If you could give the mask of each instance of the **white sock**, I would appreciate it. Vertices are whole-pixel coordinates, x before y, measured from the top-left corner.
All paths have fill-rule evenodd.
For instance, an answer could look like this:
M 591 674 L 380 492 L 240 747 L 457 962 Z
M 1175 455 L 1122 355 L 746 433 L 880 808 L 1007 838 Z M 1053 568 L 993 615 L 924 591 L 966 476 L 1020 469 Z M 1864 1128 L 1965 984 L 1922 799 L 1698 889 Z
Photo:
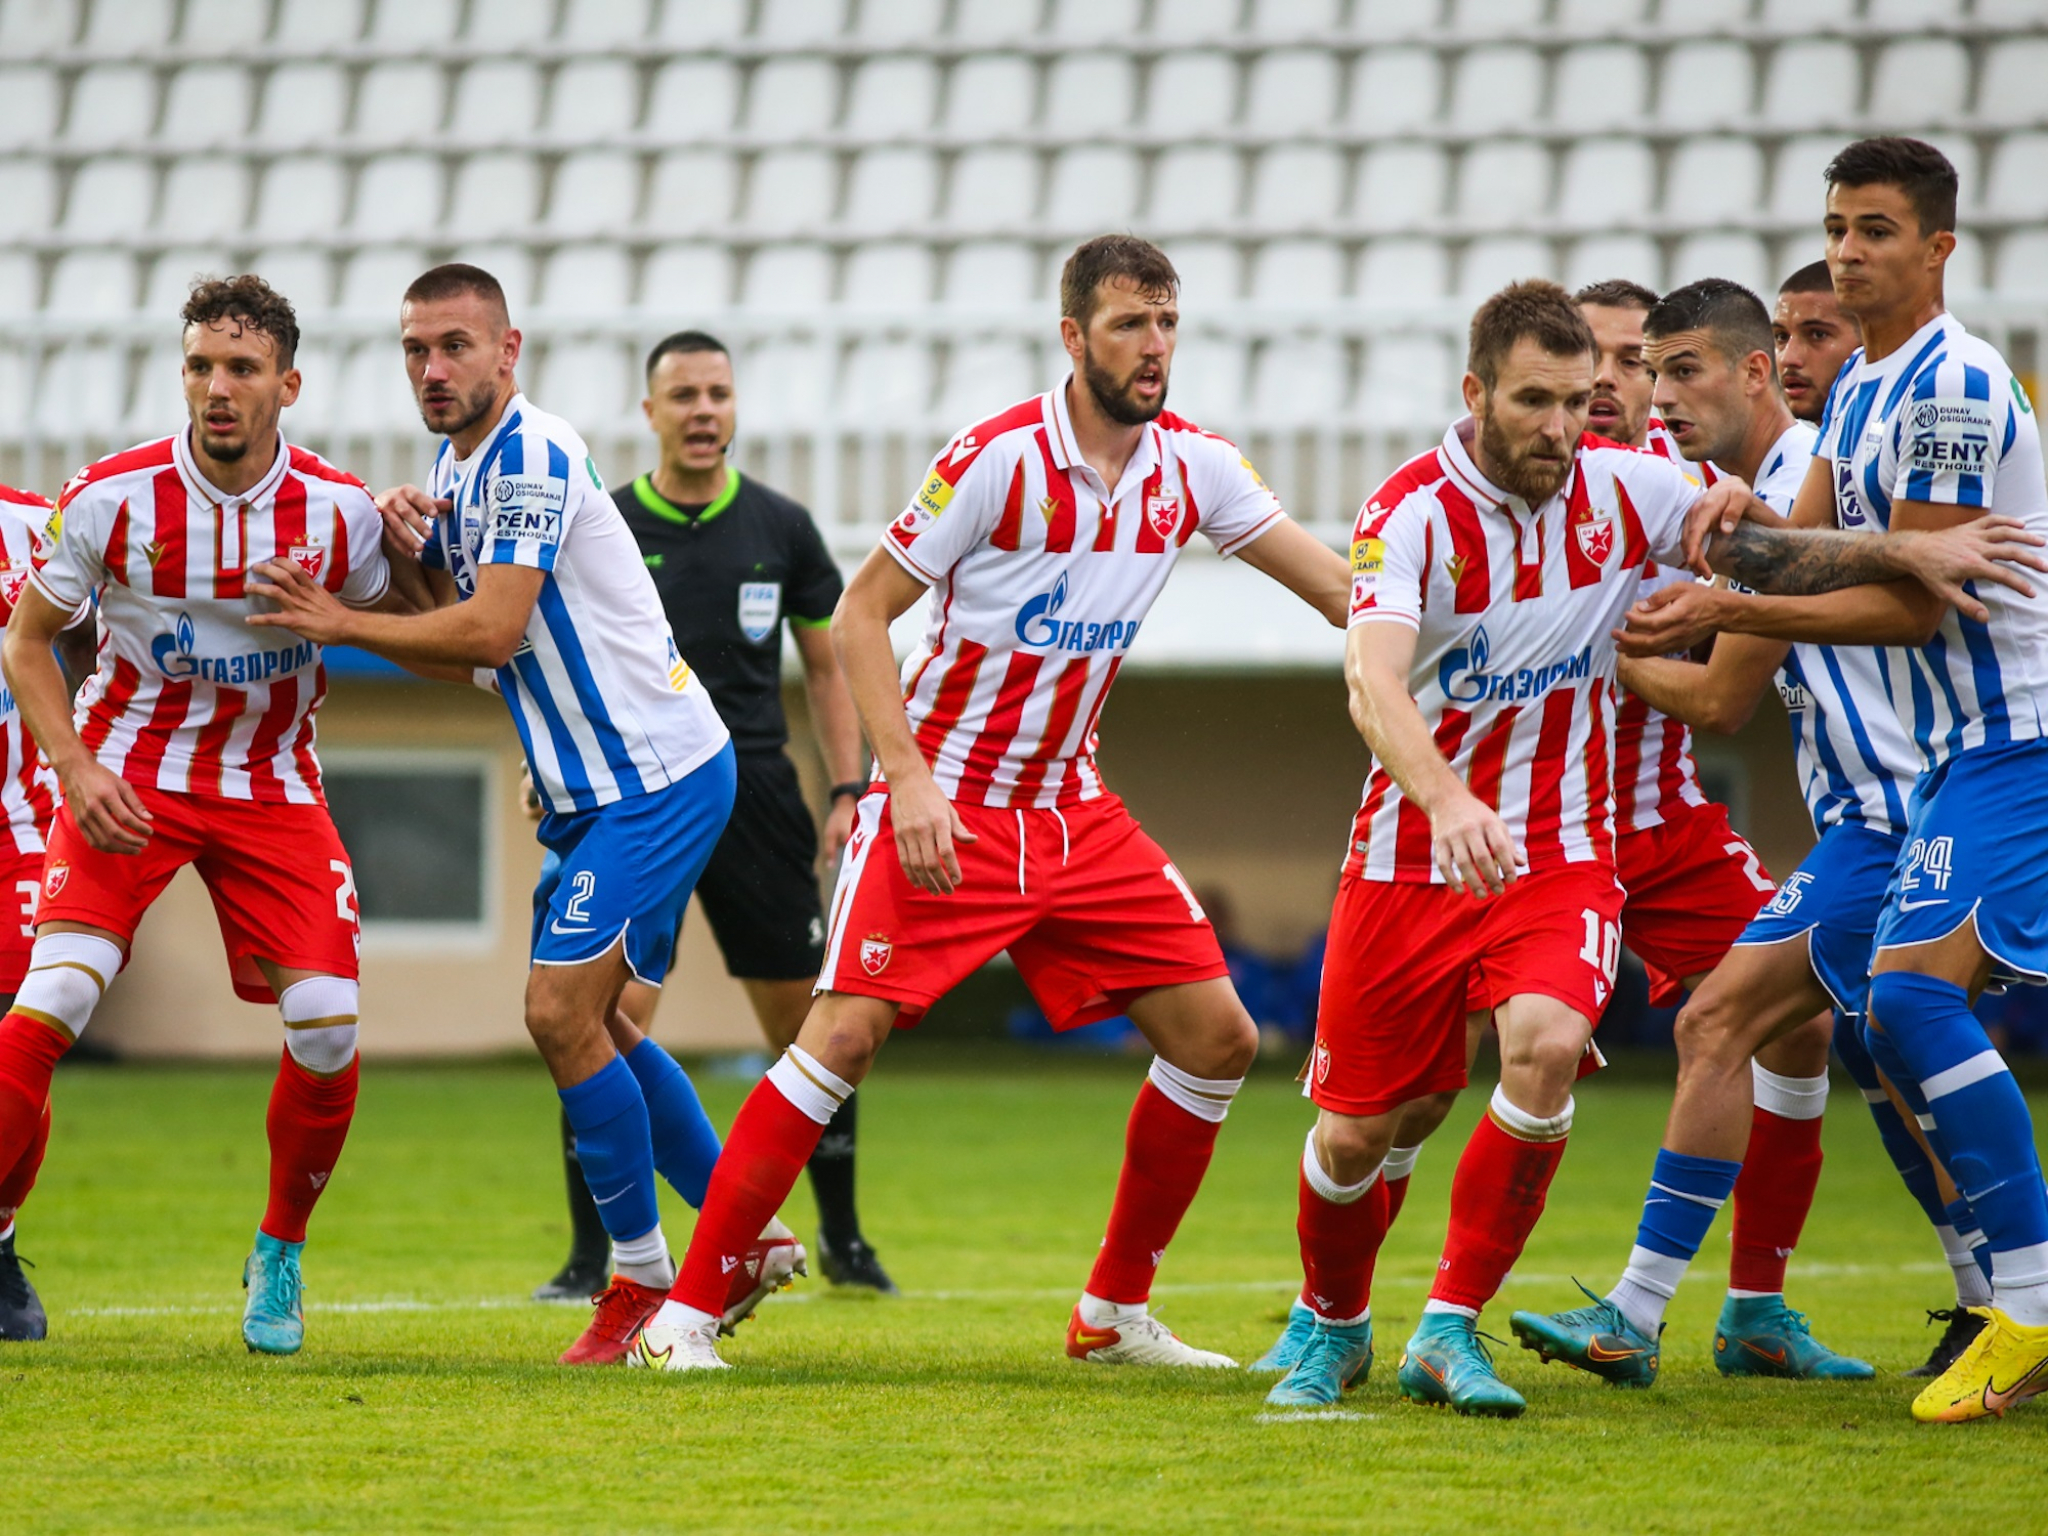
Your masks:
M 718 1315 L 702 1311 L 671 1299 L 663 1302 L 650 1321 L 650 1325 L 675 1326 L 686 1330 L 700 1328 L 707 1324 L 715 1324 Z
M 13 1237 L 16 1229 L 16 1221 L 10 1216 L 3 1227 L 0 1227 L 0 1243 L 4 1243 Z
M 1432 1298 L 1425 1301 L 1422 1310 L 1424 1314 L 1452 1314 L 1475 1320 L 1479 1314 L 1477 1309 Z
M 2048 1327 L 2048 1243 L 1993 1254 L 1992 1303 L 2023 1327 Z
M 1976 1260 L 1974 1249 L 1984 1241 L 1980 1232 L 1965 1238 L 1953 1226 L 1943 1225 L 1935 1229 L 1953 1273 L 1958 1307 L 1980 1307 L 1991 1305 L 1991 1285 Z
M 1781 1297 L 1783 1293 L 1779 1291 L 1762 1292 L 1742 1289 L 1731 1286 L 1726 1293 L 1729 1298 L 1738 1300 L 1755 1299 L 1774 1296 Z
M 614 1273 L 642 1285 L 666 1290 L 675 1282 L 676 1270 L 659 1224 L 640 1238 L 625 1242 L 614 1240 L 612 1246 L 612 1266 Z
M 1411 1147 L 1395 1147 L 1391 1148 L 1382 1166 L 1382 1176 L 1391 1182 L 1410 1177 L 1422 1148 L 1419 1144 Z
M 1634 1246 L 1623 1275 L 1607 1298 L 1617 1306 L 1630 1323 L 1647 1338 L 1654 1340 L 1659 1336 L 1665 1311 L 1689 1265 L 1689 1260 L 1657 1253 L 1640 1246 Z
M 1083 1291 L 1078 1306 L 1082 1321 L 1092 1328 L 1114 1327 L 1137 1320 L 1148 1314 L 1148 1303 L 1125 1304 L 1105 1300 Z
M 1315 1148 L 1314 1129 L 1310 1129 L 1305 1146 L 1302 1167 L 1304 1177 L 1316 1195 L 1328 1203 L 1343 1205 L 1354 1203 L 1365 1195 L 1381 1173 L 1381 1167 L 1375 1167 L 1363 1179 L 1352 1185 L 1340 1185 L 1321 1165 Z

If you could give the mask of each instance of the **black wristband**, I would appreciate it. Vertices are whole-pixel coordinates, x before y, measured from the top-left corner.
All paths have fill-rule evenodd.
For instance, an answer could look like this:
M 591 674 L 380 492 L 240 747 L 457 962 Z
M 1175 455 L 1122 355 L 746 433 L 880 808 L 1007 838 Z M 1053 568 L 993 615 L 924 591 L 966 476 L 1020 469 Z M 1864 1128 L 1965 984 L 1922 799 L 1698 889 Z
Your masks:
M 841 797 L 861 798 L 867 787 L 865 781 L 853 781 L 836 784 L 831 788 L 829 799 L 834 803 Z

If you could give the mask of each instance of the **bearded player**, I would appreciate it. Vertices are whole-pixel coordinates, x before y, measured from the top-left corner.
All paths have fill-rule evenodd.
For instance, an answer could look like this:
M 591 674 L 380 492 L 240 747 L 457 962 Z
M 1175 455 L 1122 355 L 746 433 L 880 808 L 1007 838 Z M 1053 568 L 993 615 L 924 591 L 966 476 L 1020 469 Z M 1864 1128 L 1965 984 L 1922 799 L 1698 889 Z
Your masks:
M 1257 1041 L 1208 922 L 1176 868 L 1104 784 L 1094 758 L 1096 726 L 1108 689 L 1183 545 L 1197 532 L 1284 584 L 1335 623 L 1345 602 L 1344 561 L 1293 523 L 1233 446 L 1164 411 L 1178 319 L 1176 272 L 1161 250 L 1131 236 L 1105 236 L 1079 246 L 1061 274 L 1062 335 L 1075 370 L 1065 383 L 958 434 L 848 587 L 832 631 L 882 777 L 862 799 L 832 908 L 821 994 L 799 1035 L 740 1110 L 670 1301 L 643 1331 L 633 1361 L 665 1370 L 718 1369 L 715 1311 L 723 1269 L 785 1197 L 820 1135 L 895 1026 L 912 1023 L 952 986 L 1005 948 L 1057 1029 L 1127 1012 L 1157 1052 L 1128 1124 L 1125 1161 L 1099 1257 L 1068 1326 L 1068 1354 L 1101 1363 L 1228 1367 L 1226 1357 L 1185 1345 L 1148 1312 L 1154 1273 L 1197 1189 Z M 922 597 L 929 603 L 926 640 L 898 677 L 887 625 Z
M 1798 269 L 1781 283 L 1770 322 L 1781 386 L 1790 411 L 1797 419 L 1819 426 L 1836 376 L 1861 344 L 1860 329 L 1854 317 L 1844 312 L 1836 299 L 1827 263 L 1821 259 Z
M 238 997 L 278 1004 L 286 1039 L 269 1107 L 270 1197 L 244 1272 L 243 1340 L 252 1351 L 290 1355 L 303 1345 L 300 1262 L 309 1216 L 338 1162 L 357 1098 L 357 916 L 353 871 L 322 799 L 313 717 L 326 686 L 319 645 L 247 627 L 261 603 L 248 576 L 263 561 L 286 561 L 335 601 L 354 609 L 406 607 L 391 587 L 378 514 L 362 484 L 281 438 L 278 416 L 299 394 L 298 327 L 290 304 L 257 276 L 199 282 L 182 312 L 186 429 L 92 464 L 67 486 L 50 526 L 54 548 L 20 593 L 5 634 L 4 667 L 25 723 L 60 780 L 64 803 L 52 827 L 30 967 L 0 1028 L 0 1167 L 16 1167 L 39 1135 L 52 1073 L 122 966 L 140 918 L 180 867 L 194 864 L 215 905 Z M 97 673 L 80 696 L 76 721 L 50 642 L 97 593 L 106 638 Z

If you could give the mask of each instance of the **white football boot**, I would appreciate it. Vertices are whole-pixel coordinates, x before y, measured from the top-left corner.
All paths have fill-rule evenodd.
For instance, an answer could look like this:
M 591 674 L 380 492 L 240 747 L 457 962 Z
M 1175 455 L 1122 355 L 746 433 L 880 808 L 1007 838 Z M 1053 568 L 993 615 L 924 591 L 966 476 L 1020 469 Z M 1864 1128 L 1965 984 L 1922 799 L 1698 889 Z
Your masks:
M 721 1332 L 731 1334 L 769 1294 L 792 1286 L 796 1277 L 808 1275 L 806 1251 L 791 1229 L 772 1216 L 756 1241 L 729 1272 L 729 1287 L 721 1320 Z
M 692 1326 L 650 1321 L 638 1332 L 626 1356 L 627 1367 L 675 1372 L 730 1369 L 729 1364 L 721 1359 L 717 1351 L 720 1323 L 717 1318 L 708 1318 Z
M 1237 1362 L 1222 1354 L 1193 1348 L 1177 1338 L 1162 1322 L 1147 1313 L 1136 1318 L 1097 1327 L 1084 1322 L 1078 1304 L 1071 1315 L 1065 1349 L 1070 1357 L 1095 1363 L 1160 1366 L 1237 1369 Z

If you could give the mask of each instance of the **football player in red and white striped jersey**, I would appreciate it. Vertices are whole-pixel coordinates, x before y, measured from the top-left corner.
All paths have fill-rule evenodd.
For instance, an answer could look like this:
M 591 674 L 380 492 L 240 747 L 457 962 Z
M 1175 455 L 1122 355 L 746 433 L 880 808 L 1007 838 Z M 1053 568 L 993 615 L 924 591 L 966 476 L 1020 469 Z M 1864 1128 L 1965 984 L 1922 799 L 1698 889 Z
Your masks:
M 1179 872 L 1104 784 L 1093 758 L 1104 696 L 1184 544 L 1198 531 L 1342 623 L 1348 583 L 1343 560 L 1292 522 L 1232 445 L 1164 411 L 1177 322 L 1177 277 L 1162 251 L 1130 236 L 1106 236 L 1079 247 L 1062 274 L 1062 334 L 1076 370 L 1064 384 L 961 433 L 941 452 L 916 498 L 848 586 L 832 631 L 882 775 L 861 801 L 833 907 L 820 998 L 794 1044 L 749 1098 L 727 1139 L 672 1298 L 643 1332 L 633 1360 L 670 1369 L 712 1368 L 723 1275 L 785 1197 L 826 1124 L 896 1024 L 913 1022 L 956 983 L 1006 948 L 1057 1029 L 1127 1012 L 1158 1052 L 1129 1121 L 1124 1166 L 1101 1252 L 1068 1328 L 1068 1354 L 1103 1363 L 1222 1366 L 1232 1362 L 1178 1341 L 1147 1309 L 1154 1273 L 1206 1170 L 1217 1132 L 1257 1045 L 1211 928 Z M 929 604 L 926 640 L 898 677 L 887 624 L 922 598 Z
M 41 911 L 28 972 L 0 1028 L 0 1169 L 13 1166 L 36 1137 L 51 1074 L 123 964 L 140 917 L 180 867 L 194 863 L 213 898 L 239 996 L 278 1003 L 287 1037 L 269 1113 L 270 1196 L 245 1273 L 244 1340 L 253 1351 L 295 1353 L 304 1338 L 298 1260 L 308 1216 L 338 1159 L 355 1103 L 358 923 L 352 870 L 321 796 L 312 718 L 326 684 L 318 645 L 245 622 L 259 600 L 247 583 L 263 560 L 291 559 L 351 605 L 410 607 L 392 588 L 377 510 L 360 483 L 282 439 L 278 416 L 297 396 L 297 321 L 289 303 L 256 276 L 196 283 L 184 311 L 182 375 L 190 424 L 178 433 L 89 465 L 67 486 L 48 528 L 46 557 L 19 593 L 4 638 L 6 680 L 64 789 L 43 869 Z M 97 673 L 81 693 L 75 725 L 50 641 L 96 595 L 106 632 Z

